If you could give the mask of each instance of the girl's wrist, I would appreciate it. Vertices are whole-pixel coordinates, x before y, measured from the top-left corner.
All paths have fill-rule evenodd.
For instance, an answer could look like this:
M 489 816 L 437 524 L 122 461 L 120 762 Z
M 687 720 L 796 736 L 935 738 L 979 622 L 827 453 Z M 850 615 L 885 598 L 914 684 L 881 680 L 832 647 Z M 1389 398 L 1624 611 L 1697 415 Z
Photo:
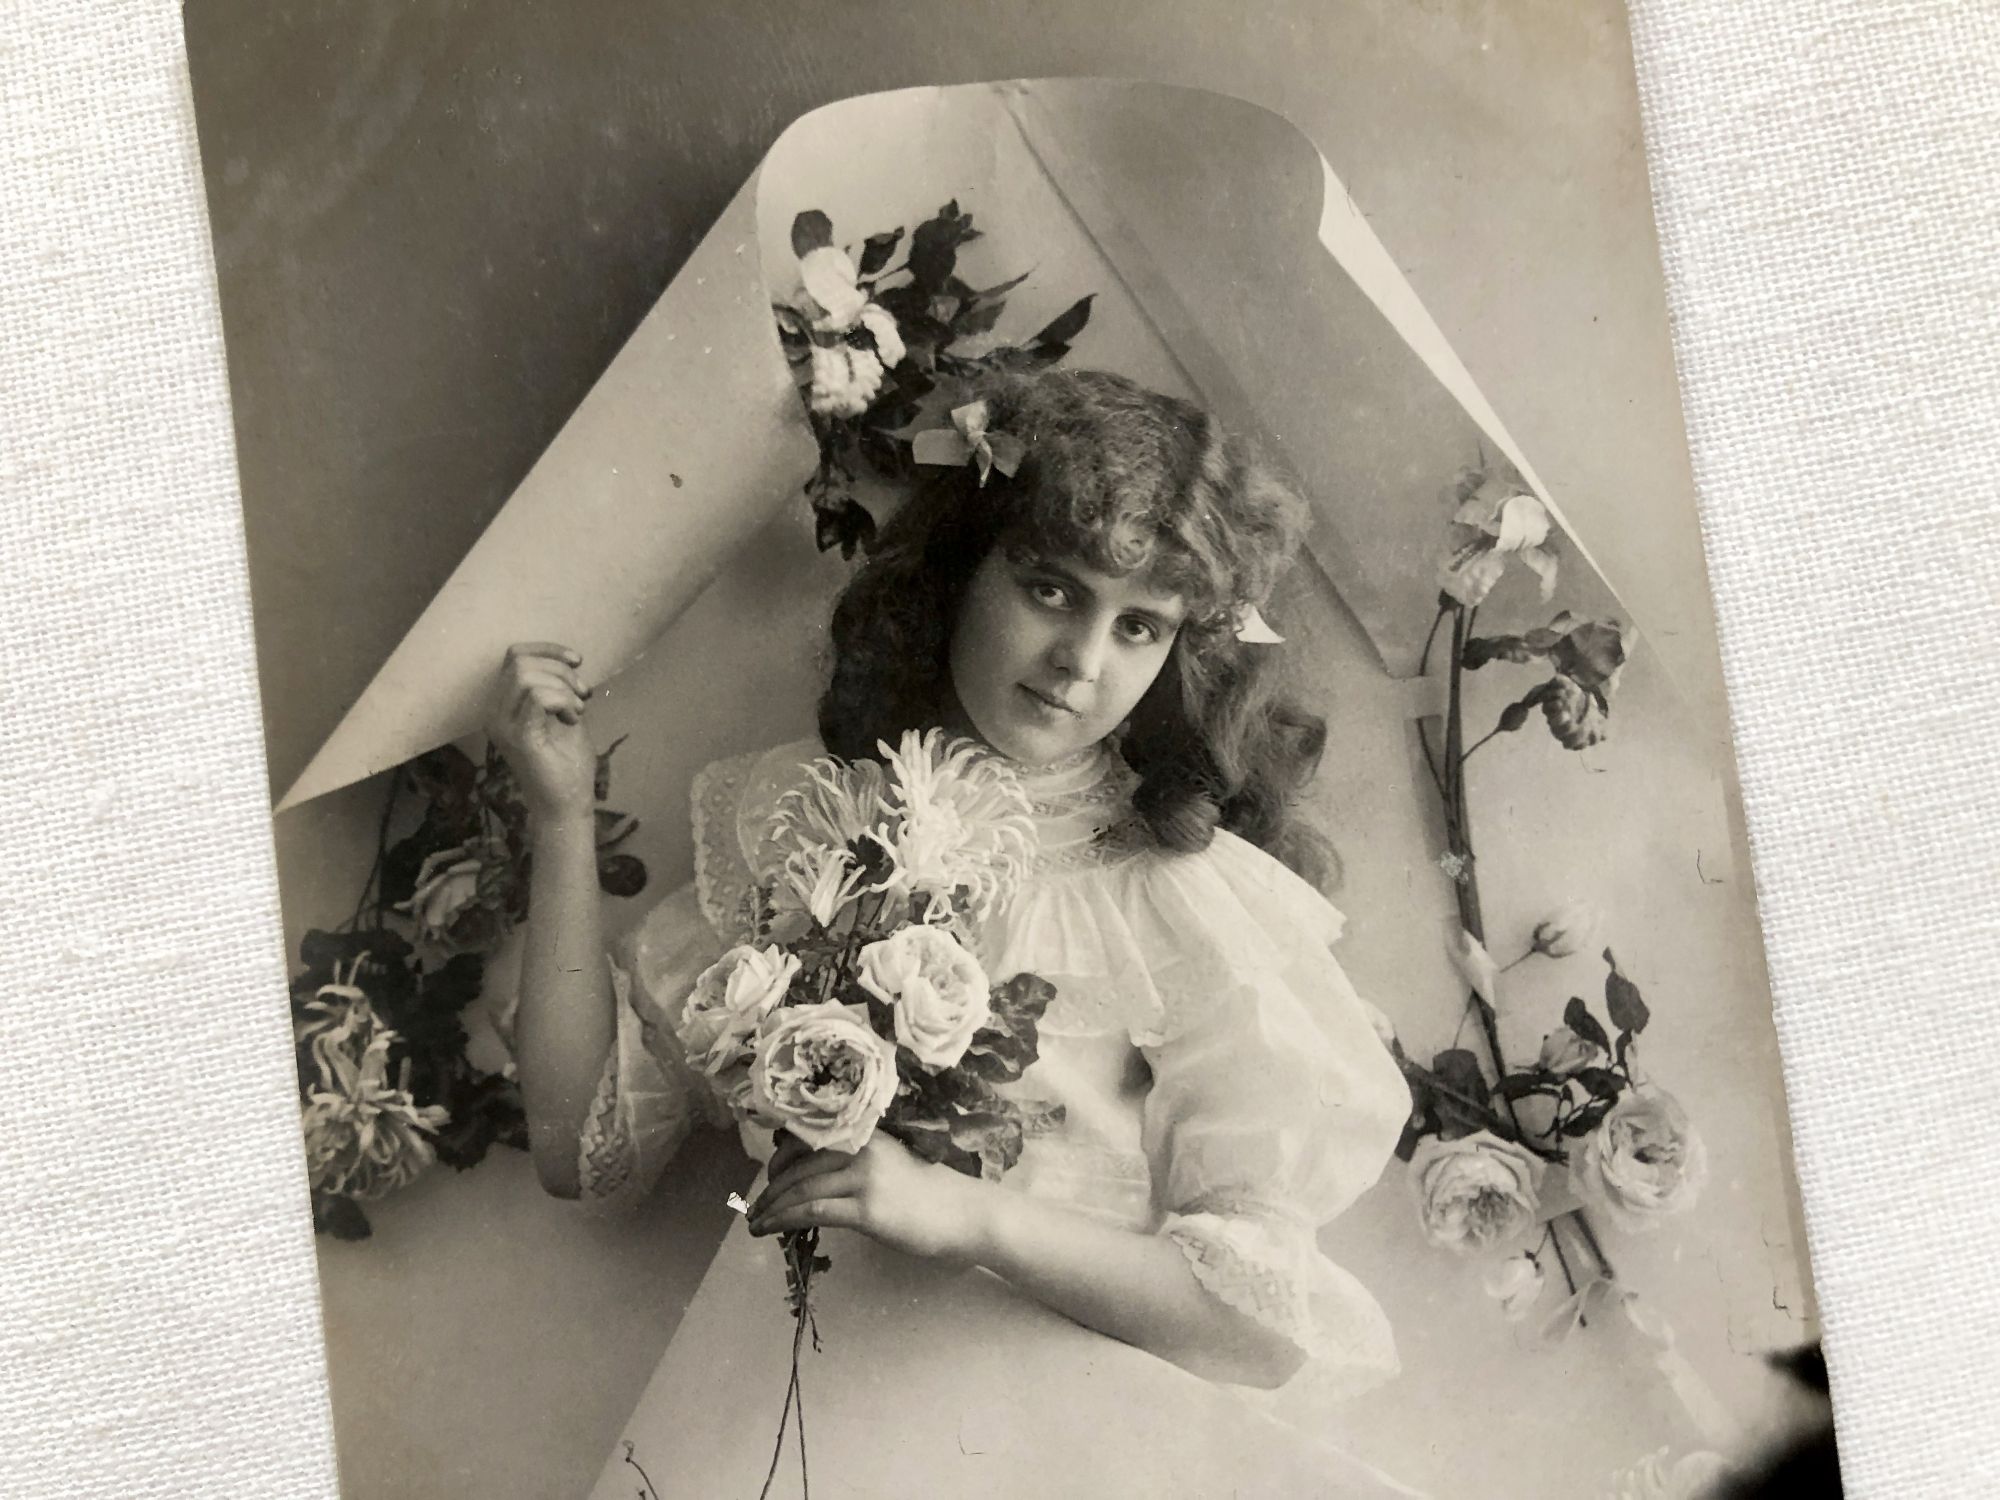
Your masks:
M 554 809 L 530 815 L 532 839 L 539 845 L 557 845 L 571 843 L 587 837 L 595 847 L 596 830 L 594 805 L 571 809 Z
M 952 1258 L 960 1262 L 996 1269 L 993 1263 L 1003 1239 L 1002 1223 L 1012 1193 L 994 1183 L 952 1171 L 961 1193 L 955 1217 L 960 1229 Z

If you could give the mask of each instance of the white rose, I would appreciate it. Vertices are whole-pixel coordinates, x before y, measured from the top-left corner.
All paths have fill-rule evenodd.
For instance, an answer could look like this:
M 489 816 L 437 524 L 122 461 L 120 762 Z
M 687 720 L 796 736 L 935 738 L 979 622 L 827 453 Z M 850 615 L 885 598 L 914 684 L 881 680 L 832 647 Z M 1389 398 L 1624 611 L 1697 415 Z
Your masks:
M 1537 1061 L 1537 1066 L 1559 1077 L 1570 1078 L 1585 1068 L 1600 1066 L 1609 1059 L 1602 1047 L 1577 1033 L 1566 1025 L 1560 1025 L 1545 1036 Z
M 731 949 L 700 975 L 685 1002 L 675 1028 L 690 1065 L 707 1077 L 718 1093 L 733 1104 L 739 1103 L 747 1080 L 747 1067 L 755 1033 L 766 1017 L 781 1005 L 790 983 L 800 968 L 800 959 L 775 946 L 763 948 L 741 945 Z
M 1579 1143 L 1570 1158 L 1571 1176 L 1579 1194 L 1628 1230 L 1653 1228 L 1660 1218 L 1686 1210 L 1696 1200 L 1707 1175 L 1706 1149 L 1679 1102 L 1664 1091 L 1648 1085 L 1627 1090 L 1595 1129 Z
M 948 932 L 926 925 L 906 927 L 892 936 L 862 948 L 858 975 L 864 988 L 892 1007 L 896 1039 L 930 1068 L 949 1068 L 960 1061 L 973 1035 L 990 1021 L 989 982 L 980 964 Z
M 810 250 L 800 261 L 801 282 L 808 296 L 822 309 L 824 325 L 833 330 L 844 330 L 853 326 L 868 300 L 858 286 L 858 272 L 851 258 L 839 247 L 829 245 Z
M 895 1097 L 898 1080 L 894 1046 L 872 1031 L 865 1006 L 826 1002 L 782 1008 L 769 1016 L 758 1032 L 749 1077 L 748 1107 L 760 1118 L 783 1128 L 813 1148 L 857 1152 L 865 1146 Z
M 871 302 L 860 311 L 859 320 L 862 327 L 866 328 L 874 340 L 876 351 L 884 365 L 892 368 L 901 362 L 907 351 L 895 318 L 887 309 Z
M 1545 1274 L 1537 1258 L 1530 1252 L 1507 1257 L 1489 1270 L 1482 1279 L 1482 1286 L 1487 1295 L 1500 1303 L 1503 1316 L 1510 1322 L 1521 1322 L 1532 1310 L 1544 1290 Z
M 1539 1212 L 1537 1188 L 1545 1166 L 1528 1150 L 1483 1130 L 1449 1142 L 1430 1135 L 1419 1144 L 1409 1163 L 1423 1232 L 1431 1244 L 1460 1251 L 1484 1250 L 1520 1233 L 1534 1223 Z
M 1600 913 L 1589 903 L 1577 901 L 1568 903 L 1536 926 L 1533 937 L 1533 949 L 1550 957 L 1565 957 L 1597 946 L 1601 923 Z

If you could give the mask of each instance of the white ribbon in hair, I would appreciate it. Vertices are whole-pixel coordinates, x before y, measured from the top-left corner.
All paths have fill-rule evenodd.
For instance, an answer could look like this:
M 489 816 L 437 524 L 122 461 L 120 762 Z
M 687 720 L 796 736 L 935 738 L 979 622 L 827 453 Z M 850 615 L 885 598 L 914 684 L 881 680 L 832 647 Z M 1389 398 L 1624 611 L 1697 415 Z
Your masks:
M 1017 436 L 988 428 L 988 404 L 982 399 L 952 410 L 952 426 L 928 430 L 915 436 L 911 447 L 914 461 L 926 465 L 955 466 L 971 461 L 977 463 L 982 488 L 994 469 L 1011 478 L 1027 454 L 1026 444 Z

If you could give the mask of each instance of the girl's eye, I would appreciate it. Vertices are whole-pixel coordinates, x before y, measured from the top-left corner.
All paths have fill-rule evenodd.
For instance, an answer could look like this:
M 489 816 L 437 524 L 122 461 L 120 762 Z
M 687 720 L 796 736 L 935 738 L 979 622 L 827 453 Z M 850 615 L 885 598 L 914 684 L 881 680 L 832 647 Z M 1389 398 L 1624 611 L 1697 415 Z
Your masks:
M 1136 644 L 1148 644 L 1158 639 L 1159 633 L 1157 627 L 1150 621 L 1136 617 L 1129 617 L 1120 621 L 1119 630 L 1126 639 Z
M 1042 581 L 1030 581 L 1027 586 L 1029 594 L 1036 602 L 1052 608 L 1061 608 L 1069 603 L 1068 591 L 1058 584 Z

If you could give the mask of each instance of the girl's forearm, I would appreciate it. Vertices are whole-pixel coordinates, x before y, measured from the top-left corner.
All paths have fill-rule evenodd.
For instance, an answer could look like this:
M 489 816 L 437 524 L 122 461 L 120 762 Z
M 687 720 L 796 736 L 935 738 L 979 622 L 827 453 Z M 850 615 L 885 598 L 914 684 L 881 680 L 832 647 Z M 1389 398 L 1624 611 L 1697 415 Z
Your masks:
M 534 828 L 531 898 L 524 933 L 516 1029 L 519 1074 L 533 1157 L 542 1185 L 553 1194 L 572 1198 L 579 1193 L 578 1151 L 582 1128 L 615 1038 L 614 998 L 604 955 L 593 814 L 586 809 L 580 818 L 552 821 Z
M 1266 1387 L 1282 1384 L 1304 1360 L 1291 1341 L 1222 1303 L 1199 1283 L 1180 1246 L 1162 1235 L 1121 1229 L 1008 1189 L 981 1183 L 980 1202 L 973 1216 L 968 1258 L 1005 1278 L 1014 1287 L 1084 1326 L 1144 1349 L 1207 1379 Z

